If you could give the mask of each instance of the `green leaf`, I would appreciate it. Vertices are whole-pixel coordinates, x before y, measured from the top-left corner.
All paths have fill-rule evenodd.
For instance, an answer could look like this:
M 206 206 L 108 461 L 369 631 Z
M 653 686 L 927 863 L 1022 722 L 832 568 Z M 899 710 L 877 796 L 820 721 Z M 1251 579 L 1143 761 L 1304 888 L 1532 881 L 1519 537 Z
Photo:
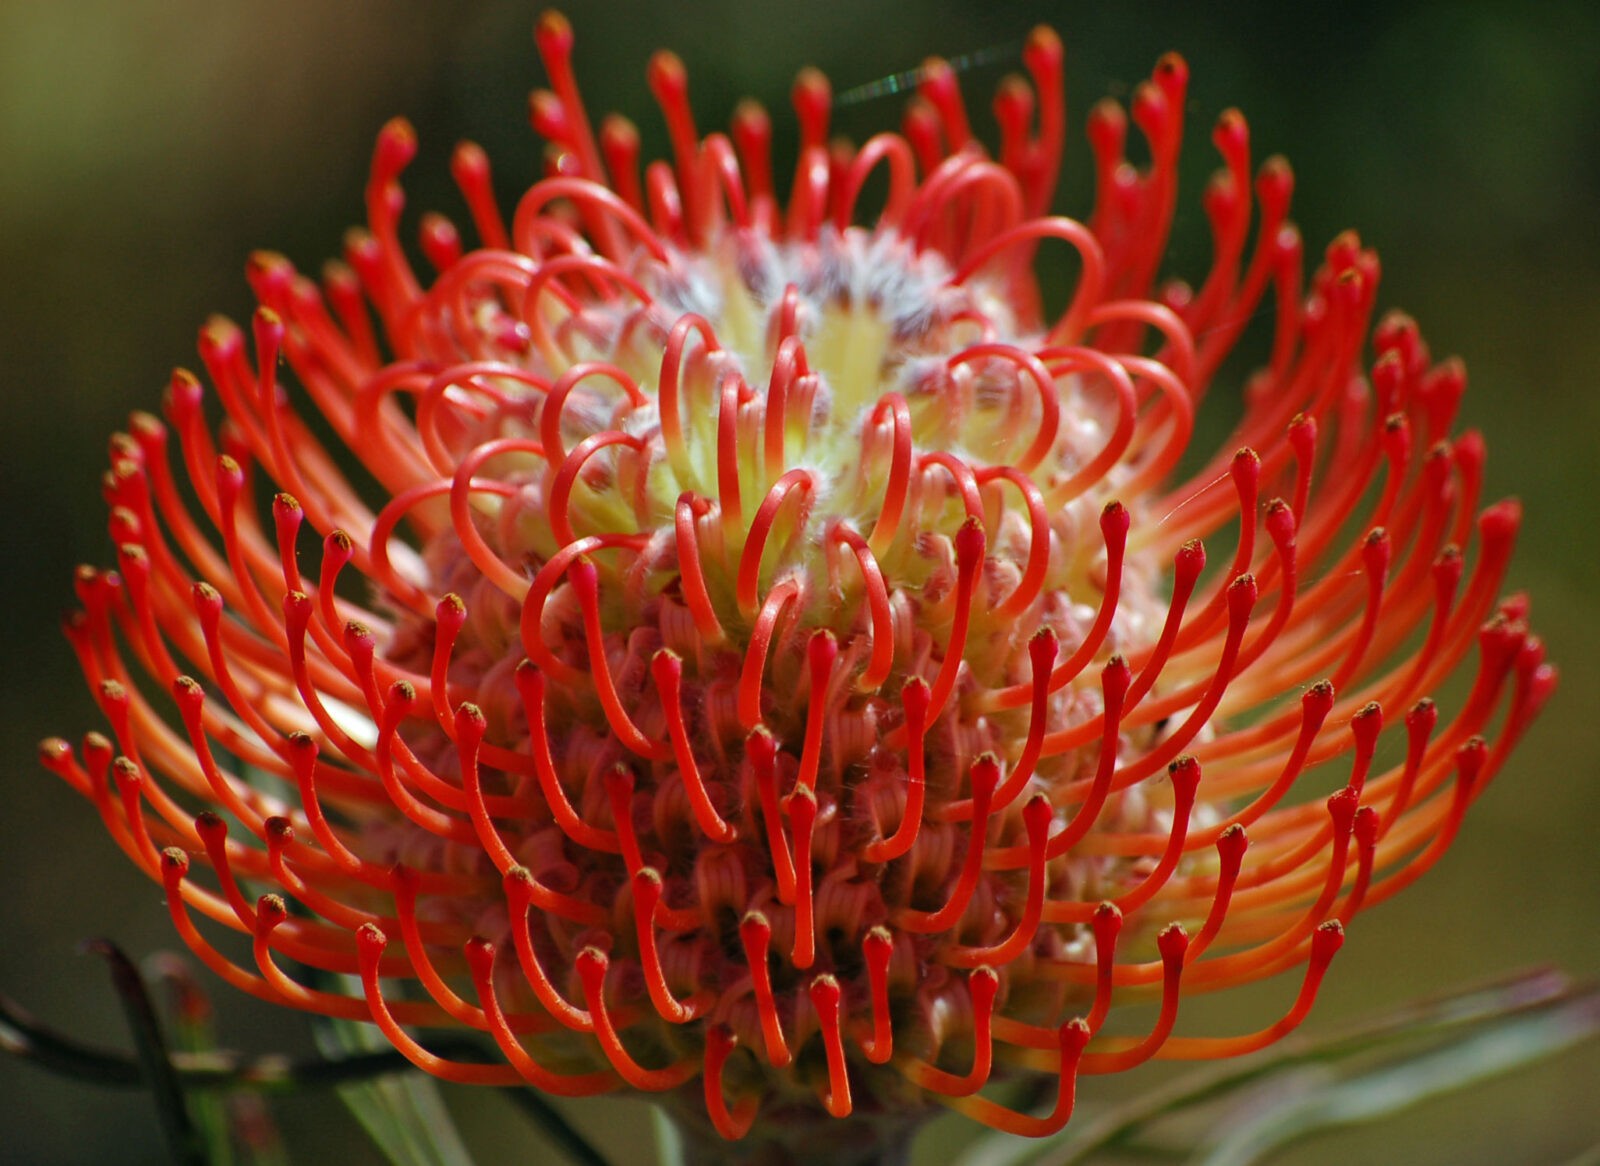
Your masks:
M 182 1083 L 177 1061 L 178 1054 L 205 1054 L 215 1050 L 216 1043 L 210 1003 L 186 962 L 175 954 L 156 954 L 145 962 L 150 979 L 163 983 L 166 987 L 175 1051 L 169 1060 Z M 189 1110 L 205 1147 L 206 1161 L 212 1166 L 235 1166 L 232 1110 L 235 1099 L 210 1092 L 189 1092 L 187 1097 Z M 262 1120 L 271 1121 L 262 1113 Z
M 651 1106 L 651 1121 L 657 1156 L 657 1166 L 686 1166 L 685 1149 L 682 1136 L 678 1128 L 662 1108 L 658 1106 Z
M 472 1159 L 433 1080 L 418 1072 L 338 1086 L 339 1096 L 393 1166 L 473 1166 Z M 313 1034 L 320 1050 L 327 1056 L 378 1051 L 389 1046 L 370 1025 L 318 1017 L 313 1023 Z
M 1433 1056 L 1450 1063 L 1469 1054 L 1480 1061 L 1455 1064 L 1459 1072 L 1489 1075 L 1548 1056 L 1600 1032 L 1600 987 L 1574 983 L 1559 973 L 1540 968 L 1422 1002 L 1321 1035 L 1295 1035 L 1256 1055 L 1194 1072 L 1099 1113 L 1082 1112 L 1059 1135 L 1036 1142 L 996 1132 L 980 1136 L 956 1160 L 957 1166 L 1075 1166 L 1095 1162 L 1108 1150 L 1136 1148 L 1147 1155 L 1187 1157 L 1187 1147 L 1155 1142 L 1149 1136 L 1160 1122 L 1214 1107 L 1249 1086 L 1257 1086 L 1262 1097 L 1298 1099 L 1316 1092 L 1353 1086 L 1331 1109 L 1318 1108 L 1316 1113 L 1354 1112 L 1377 1103 L 1358 1086 L 1368 1073 L 1397 1073 L 1384 1089 L 1430 1089 L 1426 1096 L 1467 1085 L 1479 1076 L 1428 1077 Z M 1403 1106 L 1390 1109 L 1349 1120 L 1375 1120 Z M 1316 1117 L 1309 1110 L 1296 1120 L 1309 1123 Z M 1408 1078 L 1407 1066 L 1424 1065 Z M 1212 1120 L 1208 1128 L 1233 1128 Z
M 1592 999 L 1580 1000 L 1567 1007 L 1490 1023 L 1485 1030 L 1365 1072 L 1316 1083 L 1251 1119 L 1222 1124 L 1223 1133 L 1196 1162 L 1196 1166 L 1250 1166 L 1282 1147 L 1328 1129 L 1382 1119 L 1425 1101 L 1558 1054 L 1600 1032 L 1600 1012 Z

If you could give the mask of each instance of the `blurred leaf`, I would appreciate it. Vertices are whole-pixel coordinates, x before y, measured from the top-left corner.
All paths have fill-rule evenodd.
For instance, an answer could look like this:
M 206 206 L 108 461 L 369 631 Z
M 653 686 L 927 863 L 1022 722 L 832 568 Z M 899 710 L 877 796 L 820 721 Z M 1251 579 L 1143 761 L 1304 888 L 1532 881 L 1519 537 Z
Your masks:
M 0 993 L 0 1051 L 23 1058 L 48 1071 L 93 1084 L 123 1087 L 142 1087 L 143 1077 L 138 1063 L 126 1054 L 81 1042 L 60 1033 L 44 1024 L 4 993 Z
M 339 1085 L 338 1094 L 393 1166 L 473 1166 L 472 1160 L 432 1079 L 418 1073 L 407 1073 L 363 1083 Z M 370 1025 L 324 1018 L 313 1019 L 313 1032 L 317 1045 L 325 1055 L 360 1053 L 389 1047 Z
M 651 1106 L 651 1121 L 657 1158 L 657 1166 L 686 1166 L 685 1149 L 682 1136 L 678 1128 L 660 1106 Z
M 1158 1122 L 1212 1105 L 1251 1085 L 1258 1086 L 1252 1110 L 1261 1116 L 1247 1128 L 1282 1133 L 1275 1116 L 1289 1113 L 1290 1138 L 1330 1125 L 1381 1118 L 1418 1101 L 1557 1053 L 1600 1032 L 1600 988 L 1574 984 L 1559 973 L 1541 968 L 1426 1001 L 1324 1035 L 1292 1037 L 1255 1056 L 1183 1076 L 1169 1085 L 1094 1116 L 1084 1114 L 1055 1137 L 1032 1143 L 1003 1133 L 980 1136 L 958 1160 L 961 1166 L 1069 1166 L 1096 1161 L 1105 1151 L 1137 1145 L 1140 1152 L 1183 1158 L 1188 1147 L 1148 1140 Z M 1208 1127 L 1225 1130 L 1231 1142 L 1238 1118 L 1233 1123 L 1211 1119 Z M 1251 1162 L 1254 1158 L 1206 1158 L 1206 1166 Z M 1314 1105 L 1306 1099 L 1330 1097 L 1338 1096 Z
M 194 1054 L 208 1053 L 217 1048 L 210 1002 L 185 960 L 168 952 L 150 957 L 146 965 L 152 976 L 166 984 L 175 1045 L 178 1051 Z M 189 1110 L 205 1147 L 206 1161 L 212 1166 L 233 1166 L 236 1160 L 230 1112 L 232 1099 L 207 1092 L 188 1097 Z
M 114 943 L 104 938 L 86 941 L 82 950 L 102 957 L 106 961 L 133 1038 L 140 1066 L 156 1103 L 161 1126 L 174 1161 L 182 1166 L 206 1166 L 208 1160 L 204 1141 L 190 1118 L 182 1085 L 170 1061 L 160 1022 L 146 987 L 136 967 Z
M 1284 1099 L 1252 1121 L 1220 1122 L 1224 1135 L 1195 1160 L 1197 1166 L 1250 1166 L 1282 1147 L 1328 1129 L 1381 1119 L 1433 1098 L 1553 1056 L 1600 1032 L 1600 1009 L 1593 994 L 1561 1008 L 1489 1022 L 1483 1030 L 1414 1056 L 1408 1056 L 1369 1071 L 1311 1086 L 1299 1096 Z
M 231 1050 L 171 1051 L 168 1060 L 188 1095 L 218 1090 L 233 1090 L 272 1093 L 366 1081 L 379 1076 L 413 1071 L 414 1067 L 398 1051 L 386 1048 L 335 1059 L 290 1059 L 272 1053 L 253 1058 Z M 142 1088 L 146 1083 L 138 1060 L 125 1053 L 74 1039 L 44 1024 L 11 998 L 0 991 L 0 1051 L 24 1059 L 45 1070 L 86 1083 L 119 1088 Z M 433 1047 L 442 1054 L 469 1057 L 482 1054 L 475 1041 L 436 1040 Z
M 498 1090 L 502 1095 L 534 1122 L 551 1142 L 562 1151 L 564 1157 L 579 1166 L 609 1166 L 607 1159 L 597 1151 L 565 1117 L 557 1108 L 531 1087 L 510 1086 Z

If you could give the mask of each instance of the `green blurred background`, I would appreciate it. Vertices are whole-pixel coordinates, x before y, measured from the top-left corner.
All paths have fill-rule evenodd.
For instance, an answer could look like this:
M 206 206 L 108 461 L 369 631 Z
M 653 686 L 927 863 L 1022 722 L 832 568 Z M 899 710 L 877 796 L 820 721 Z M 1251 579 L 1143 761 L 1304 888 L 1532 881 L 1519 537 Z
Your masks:
M 1596 542 L 1600 329 L 1600 7 L 1591 3 L 1083 4 L 728 0 L 702 4 L 609 0 L 569 5 L 590 102 L 627 111 L 658 141 L 642 73 L 651 48 L 672 45 L 688 62 L 702 125 L 721 121 L 744 93 L 782 108 L 794 69 L 816 63 L 843 89 L 916 65 L 922 58 L 1017 45 L 1036 21 L 1055 23 L 1067 43 L 1072 126 L 1101 93 L 1126 95 L 1164 49 L 1181 49 L 1193 69 L 1185 179 L 1191 193 L 1214 164 L 1204 140 L 1217 113 L 1235 103 L 1248 113 L 1258 151 L 1288 153 L 1297 173 L 1296 216 L 1313 247 L 1354 225 L 1384 256 L 1383 304 L 1413 311 L 1439 353 L 1463 353 L 1473 374 L 1464 418 L 1489 433 L 1491 494 L 1520 493 L 1528 516 L 1511 584 L 1533 592 L 1535 617 L 1565 675 L 1557 698 L 1438 871 L 1407 895 L 1359 918 L 1313 1020 L 1319 1027 L 1479 976 L 1546 961 L 1588 976 L 1600 969 L 1600 555 Z M 523 114 L 526 91 L 540 79 L 529 36 L 536 8 L 519 0 L 304 0 L 218 5 L 214 0 L 13 0 L 0 6 L 0 456 L 5 541 L 0 658 L 0 986 L 77 1036 L 122 1044 L 124 1031 L 99 962 L 75 953 L 80 939 L 107 934 L 137 956 L 174 945 L 157 888 L 131 873 L 84 804 L 35 764 L 35 741 L 99 726 L 56 627 L 79 560 L 110 561 L 97 485 L 107 436 L 134 408 L 154 408 L 171 365 L 192 362 L 194 329 L 213 310 L 244 318 L 251 307 L 241 269 L 250 248 L 272 246 L 313 271 L 356 218 L 372 135 L 387 116 L 404 111 L 419 127 L 424 151 L 408 182 L 413 207 L 457 208 L 445 174 L 450 144 L 467 135 L 487 145 L 508 193 L 538 166 Z M 1375 1131 L 1353 1131 L 1298 1148 L 1281 1162 L 1556 1163 L 1600 1140 L 1600 1052 L 1591 1046 L 1541 1069 L 1427 1106 Z M 75 1085 L 0 1058 L 0 1163 L 162 1162 L 154 1111 L 143 1097 Z M 331 1097 L 277 1105 L 294 1161 L 376 1162 Z M 256 1050 L 306 1046 L 297 1024 L 226 991 L 217 995 L 225 1041 Z M 456 1091 L 483 1161 L 538 1160 L 495 1098 Z M 575 1110 L 624 1163 L 646 1160 L 612 1107 Z M 1208 242 L 1193 199 L 1180 211 L 1178 257 L 1195 276 Z M 896 98 L 855 106 L 841 125 L 858 136 L 899 119 Z M 1086 146 L 1073 139 L 1066 211 L 1082 214 Z M 978 111 L 1011 61 L 976 70 L 968 80 Z

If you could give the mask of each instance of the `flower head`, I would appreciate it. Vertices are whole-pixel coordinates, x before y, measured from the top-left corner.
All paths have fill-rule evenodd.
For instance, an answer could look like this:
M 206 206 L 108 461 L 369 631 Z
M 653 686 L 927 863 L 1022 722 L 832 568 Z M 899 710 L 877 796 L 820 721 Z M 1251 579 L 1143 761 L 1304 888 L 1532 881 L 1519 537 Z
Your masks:
M 549 169 L 505 218 L 480 149 L 464 143 L 451 162 L 479 244 L 437 214 L 420 219 L 421 276 L 403 246 L 400 175 L 417 148 L 404 121 L 381 131 L 367 191 L 367 222 L 317 284 L 275 254 L 252 258 L 253 326 L 208 322 L 199 350 L 222 423 L 196 375 L 175 372 L 162 421 L 142 413 L 114 441 L 106 484 L 118 569 L 82 569 L 70 637 L 112 732 L 43 746 L 44 763 L 90 799 L 129 858 L 164 885 L 179 934 L 222 978 L 275 1004 L 374 1023 L 415 1063 L 440 1077 L 577 1095 L 622 1088 L 704 1098 L 693 1119 L 737 1139 L 759 1114 L 920 1114 L 939 1102 L 1006 1131 L 1044 1134 L 1070 1118 L 1077 1079 L 1162 1058 L 1224 1057 L 1266 1046 L 1301 1021 L 1351 919 L 1433 866 L 1555 683 L 1520 597 L 1496 601 L 1519 518 L 1512 502 L 1479 509 L 1484 443 L 1450 434 L 1466 378 L 1399 315 L 1371 327 L 1379 264 L 1352 234 L 1336 239 L 1305 285 L 1285 162 L 1253 167 L 1245 119 L 1229 110 L 1212 135 L 1224 166 L 1204 193 L 1214 260 L 1199 284 L 1156 283 L 1174 210 L 1186 67 L 1168 56 L 1130 103 L 1150 163 L 1125 160 L 1128 114 L 1107 101 L 1088 117 L 1098 190 L 1087 224 L 1048 213 L 1065 140 L 1061 43 L 1041 28 L 995 99 L 999 153 L 978 144 L 951 68 L 930 61 L 899 133 L 831 143 L 828 82 L 807 71 L 793 89 L 801 142 L 788 197 L 778 196 L 767 113 L 741 105 L 727 134 L 699 135 L 678 58 L 659 54 L 648 69 L 673 151 L 642 169 L 634 128 L 615 116 L 593 129 L 577 89 L 566 21 L 547 14 L 536 33 L 552 87 L 532 97 Z M 1304 987 L 1288 1013 L 1237 1038 L 1174 1036 L 1182 997 L 1304 966 Z M 1274 321 L 1268 363 L 1246 382 L 1242 418 L 1214 457 L 1190 448 L 1196 408 L 1237 339 L 1258 315 Z M 448 1025 L 479 1030 L 502 1054 L 493 1065 L 445 1060 L 408 1030 Z M 1130 1038 L 1101 1032 L 1114 1005 L 1159 999 L 1151 1030 Z M 1043 1115 L 1016 1109 L 990 1083 L 1030 1077 L 1050 1084 Z M 1444 713 L 1428 697 L 1475 655 L 1465 694 Z M 212 925 L 254 940 L 243 967 L 210 944 Z M 280 961 L 350 976 L 348 993 L 310 982 Z M 1052 271 L 1070 272 L 1065 307 L 1045 310 Z

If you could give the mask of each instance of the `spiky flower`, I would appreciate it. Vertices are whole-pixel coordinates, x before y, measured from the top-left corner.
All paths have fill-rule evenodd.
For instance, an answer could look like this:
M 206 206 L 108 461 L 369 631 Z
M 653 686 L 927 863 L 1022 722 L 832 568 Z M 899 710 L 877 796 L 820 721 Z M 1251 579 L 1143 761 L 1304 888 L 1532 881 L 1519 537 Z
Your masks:
M 1212 136 L 1224 166 L 1204 194 L 1215 256 L 1200 284 L 1155 284 L 1174 207 L 1187 69 L 1168 56 L 1131 100 L 1150 164 L 1124 159 L 1127 114 L 1108 101 L 1088 118 L 1098 191 L 1088 224 L 1049 214 L 1065 136 L 1060 42 L 1039 29 L 996 98 L 997 156 L 975 140 L 951 68 L 930 61 L 902 127 L 855 147 L 829 140 L 830 89 L 811 71 L 793 89 L 801 141 L 790 195 L 778 198 L 766 113 L 742 105 L 727 136 L 695 129 L 682 64 L 664 53 L 648 69 L 673 152 L 639 171 L 638 135 L 619 117 L 592 130 L 573 77 L 570 28 L 553 14 L 537 26 L 551 87 L 531 101 L 549 169 L 504 218 L 481 150 L 464 143 L 452 163 L 479 245 L 436 214 L 419 222 L 428 281 L 402 246 L 400 174 L 417 148 L 404 121 L 384 127 L 367 189 L 367 223 L 318 285 L 275 254 L 254 257 L 252 335 L 214 319 L 199 342 L 221 423 L 195 375 L 174 373 L 163 422 L 136 413 L 106 476 L 117 570 L 82 570 L 70 636 L 112 731 L 42 750 L 138 866 L 163 884 L 180 935 L 226 981 L 278 1005 L 375 1023 L 416 1064 L 440 1077 L 577 1095 L 621 1088 L 668 1094 L 687 1125 L 738 1140 L 757 1119 L 799 1157 L 830 1141 L 825 1114 L 907 1129 L 940 1104 L 1007 1131 L 1042 1135 L 1067 1122 L 1081 1076 L 1260 1049 L 1301 1021 L 1350 920 L 1431 867 L 1554 684 L 1519 598 L 1496 602 L 1519 516 L 1510 502 L 1479 509 L 1484 443 L 1450 435 L 1465 377 L 1399 315 L 1370 328 L 1379 264 L 1352 234 L 1337 238 L 1305 287 L 1284 161 L 1252 169 L 1245 119 L 1227 111 Z M 1287 1015 L 1234 1038 L 1173 1035 L 1183 995 L 1242 985 L 1303 964 L 1305 984 Z M 1213 458 L 1190 449 L 1196 408 L 1230 349 L 1255 316 L 1275 321 L 1267 364 L 1245 382 L 1242 419 Z M 410 1029 L 476 1029 L 501 1053 L 493 1065 L 445 1060 Z M 1148 1033 L 1101 1032 L 1114 1006 L 1160 1000 Z M 1476 651 L 1472 682 L 1445 715 L 1428 698 Z M 211 945 L 213 925 L 253 940 L 244 967 Z M 1059 314 L 1041 308 L 1054 271 L 1072 285 Z

